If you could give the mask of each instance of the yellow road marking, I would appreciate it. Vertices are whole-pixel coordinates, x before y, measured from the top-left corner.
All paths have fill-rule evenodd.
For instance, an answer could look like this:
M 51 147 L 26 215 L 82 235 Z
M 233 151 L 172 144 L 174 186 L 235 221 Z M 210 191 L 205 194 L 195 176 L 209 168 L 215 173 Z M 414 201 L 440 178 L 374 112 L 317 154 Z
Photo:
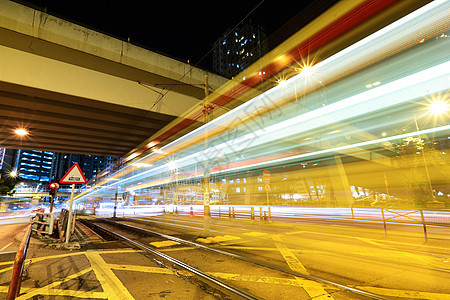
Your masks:
M 218 248 L 227 249 L 244 250 L 250 250 L 267 251 L 278 251 L 278 249 L 276 248 L 258 247 L 253 247 L 235 246 L 222 246 Z M 294 251 L 296 251 L 295 249 Z
M 267 235 L 267 233 L 259 232 L 249 232 L 247 233 L 243 233 L 243 235 L 255 237 Z
M 52 288 L 47 290 L 44 292 L 38 292 L 42 295 L 55 296 L 66 296 L 80 298 L 88 298 L 103 299 L 107 299 L 107 295 L 103 292 L 80 291 L 61 289 Z M 42 288 L 38 288 L 20 287 L 21 294 L 31 293 L 35 294 L 37 290 Z M 0 293 L 7 293 L 9 288 L 8 286 L 0 286 Z M 26 295 L 21 295 L 24 296 Z
M 378 247 L 386 247 L 386 246 L 371 239 L 367 238 L 357 237 L 357 239 L 358 239 L 369 244 L 374 245 Z
M 416 247 L 419 246 L 425 248 L 435 249 L 444 250 L 448 250 L 448 248 L 428 245 L 422 244 L 417 244 L 402 242 L 387 240 L 380 240 L 369 238 L 364 238 L 346 235 L 338 234 L 324 233 L 312 231 L 308 231 L 307 233 L 312 234 L 325 235 L 339 237 L 354 239 L 363 239 L 367 242 L 371 241 L 374 244 L 379 242 L 376 241 L 380 241 L 384 243 L 388 243 L 401 245 L 406 246 L 412 246 Z M 380 243 L 378 244 L 384 247 L 390 247 L 388 246 Z M 286 233 L 285 235 L 286 235 L 290 233 Z M 305 232 L 307 231 L 302 231 Z
M 395 297 L 402 297 L 410 299 L 418 299 L 441 300 L 450 300 L 450 294 L 435 293 L 427 292 L 422 292 L 405 290 L 389 289 L 385 288 L 371 287 L 361 286 L 357 288 L 381 295 L 385 295 Z
M 40 257 L 36 257 L 31 259 L 26 259 L 25 264 L 30 263 L 28 262 L 33 261 L 33 263 L 50 259 L 58 258 L 62 258 L 71 256 L 84 255 L 87 253 L 97 253 L 101 254 L 116 253 L 131 253 L 129 252 L 137 253 L 142 251 L 140 250 L 126 249 L 128 250 L 104 250 L 96 251 L 76 252 L 64 254 L 54 255 Z M 5 265 L 12 264 L 15 262 L 13 261 L 6 261 L 4 262 L 0 262 L 0 266 Z
M 198 238 L 197 241 L 204 243 L 215 243 L 227 241 L 234 240 L 242 239 L 240 237 L 228 235 L 223 235 L 225 236 L 219 236 L 203 238 Z
M 161 249 L 159 250 L 163 252 L 178 251 L 184 251 L 188 250 L 197 249 L 196 247 L 177 247 L 175 248 L 169 248 L 165 249 Z
M 180 244 L 179 243 L 172 241 L 168 240 L 170 241 L 153 242 L 149 244 L 153 245 L 155 247 L 159 247 L 157 248 L 163 247 L 167 247 L 172 246 Z
M 192 273 L 191 273 L 187 271 L 180 270 L 170 269 L 159 267 L 142 266 L 132 265 L 124 265 L 112 264 L 108 264 L 108 266 L 112 269 L 120 270 L 133 271 L 152 273 L 159 274 L 175 275 L 179 274 L 185 276 L 192 276 Z
M 282 255 L 286 262 L 289 266 L 291 270 L 305 274 L 309 274 L 305 267 L 303 265 L 300 261 L 282 242 L 281 238 L 278 236 L 272 236 L 272 238 L 278 250 Z
M 53 282 L 47 285 L 40 288 L 35 289 L 30 292 L 27 293 L 16 298 L 17 300 L 28 299 L 38 295 L 47 295 L 50 293 L 54 293 L 58 291 L 52 288 L 72 279 L 76 278 L 92 270 L 92 268 L 90 267 L 70 275 L 61 280 Z
M 263 283 L 284 285 L 293 286 L 297 286 L 305 288 L 316 287 L 321 284 L 309 280 L 298 278 L 299 279 L 281 278 L 265 276 L 246 275 L 238 274 L 223 273 L 215 272 L 210 272 L 209 275 L 219 278 L 236 281 L 242 281 L 259 283 Z M 328 288 L 331 289 L 338 289 L 333 287 Z
M 104 291 L 108 296 L 108 300 L 117 299 L 134 299 L 133 297 L 114 273 L 108 266 L 108 265 L 98 253 L 84 253 L 90 262 L 93 270 Z
M 306 232 L 308 231 L 293 231 L 295 232 L 290 232 L 284 234 L 286 235 L 290 235 L 301 234 Z
M 271 236 L 276 246 L 291 269 L 297 272 L 305 274 L 309 274 L 307 270 L 296 256 L 292 253 L 290 249 L 283 244 L 281 238 L 278 236 Z M 334 299 L 331 295 L 326 292 L 322 285 L 314 281 L 310 281 L 311 285 L 303 286 L 304 289 L 311 298 L 321 300 L 330 299 Z M 304 279 L 298 277 L 294 277 L 300 282 L 304 282 Z

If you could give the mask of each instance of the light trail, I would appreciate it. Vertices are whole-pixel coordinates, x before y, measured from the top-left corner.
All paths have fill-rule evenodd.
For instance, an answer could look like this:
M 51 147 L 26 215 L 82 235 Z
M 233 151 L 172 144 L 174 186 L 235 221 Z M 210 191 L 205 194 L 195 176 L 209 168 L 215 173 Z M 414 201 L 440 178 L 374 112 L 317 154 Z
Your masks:
M 128 191 L 160 186 L 175 182 L 203 177 L 204 166 L 207 160 L 211 175 L 215 175 L 304 161 L 334 153 L 349 154 L 362 149 L 369 152 L 372 147 L 413 136 L 431 134 L 448 135 L 449 124 L 435 127 L 422 126 L 421 130 L 411 131 L 380 138 L 369 132 L 381 126 L 368 120 L 376 113 L 402 116 L 385 123 L 392 127 L 405 121 L 413 122 L 416 117 L 416 102 L 435 94 L 445 94 L 449 87 L 450 63 L 448 54 L 441 50 L 449 48 L 449 39 L 435 39 L 436 34 L 449 29 L 450 2 L 438 0 L 428 4 L 332 56 L 308 68 L 309 77 L 303 72 L 288 79 L 284 83 L 273 88 L 159 149 L 157 153 L 149 154 L 111 175 L 90 190 L 79 195 L 74 202 L 80 202 L 87 197 L 109 195 L 119 187 Z M 314 135 L 321 136 L 323 142 L 350 134 L 344 127 L 352 124 L 355 120 L 365 120 L 366 125 L 357 127 L 351 126 L 352 133 L 365 135 L 365 140 L 353 142 L 338 146 L 315 147 Z M 288 153 L 288 149 L 306 146 L 305 150 Z M 206 132 L 209 138 L 207 149 L 203 145 Z M 301 106 L 290 103 L 293 99 L 297 101 L 299 93 Z M 182 170 L 178 176 L 169 175 L 176 170 Z M 328 94 L 324 99 L 319 95 L 322 90 Z M 144 172 L 137 164 L 149 166 Z M 402 114 L 401 107 L 410 112 Z M 286 141 L 296 146 L 285 146 Z M 211 160 L 217 161 L 212 165 Z

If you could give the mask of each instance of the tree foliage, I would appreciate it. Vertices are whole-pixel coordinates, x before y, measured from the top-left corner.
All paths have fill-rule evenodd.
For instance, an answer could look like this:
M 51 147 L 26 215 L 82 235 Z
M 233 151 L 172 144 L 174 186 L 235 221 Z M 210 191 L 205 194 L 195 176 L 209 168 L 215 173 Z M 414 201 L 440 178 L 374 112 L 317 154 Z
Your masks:
M 0 170 L 0 177 L 1 175 L 0 184 L 0 195 L 5 195 L 11 192 L 14 188 L 16 184 L 24 180 L 17 176 L 13 177 L 8 174 L 7 174 L 2 170 Z

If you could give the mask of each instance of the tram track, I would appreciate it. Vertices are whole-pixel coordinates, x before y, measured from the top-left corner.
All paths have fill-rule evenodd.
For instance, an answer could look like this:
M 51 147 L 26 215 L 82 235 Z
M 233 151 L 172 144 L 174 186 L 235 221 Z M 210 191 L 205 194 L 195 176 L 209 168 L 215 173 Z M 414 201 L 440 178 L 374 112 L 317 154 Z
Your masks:
M 100 231 L 109 235 L 115 235 L 117 239 L 121 240 L 128 244 L 172 263 L 183 269 L 193 273 L 201 277 L 202 279 L 212 283 L 227 291 L 244 299 L 263 299 L 263 297 L 249 293 L 226 282 L 218 278 L 213 277 L 206 272 L 202 271 L 195 267 L 166 254 L 149 247 L 133 238 L 128 237 L 127 234 L 115 232 L 118 229 L 136 234 L 157 237 L 169 240 L 175 243 L 185 245 L 196 249 L 200 249 L 205 251 L 257 266 L 284 274 L 311 281 L 321 285 L 329 287 L 333 292 L 342 291 L 351 294 L 358 299 L 362 297 L 366 299 L 390 299 L 383 296 L 365 291 L 351 286 L 345 285 L 318 277 L 302 273 L 241 255 L 226 251 L 210 247 L 194 242 L 140 227 L 122 223 L 108 219 L 97 218 L 95 221 L 112 226 L 116 229 L 109 229 L 104 226 L 101 226 L 91 221 L 82 221 L 87 225 L 98 232 Z M 136 222 L 134 220 L 124 219 L 120 221 Z
M 167 222 L 167 219 L 163 222 L 147 218 L 133 217 L 135 218 L 124 218 L 123 220 L 134 222 L 147 223 L 164 224 L 164 226 L 170 225 L 171 226 L 178 227 L 186 229 L 203 231 L 203 228 L 195 226 L 181 225 L 182 224 L 172 223 L 173 222 L 180 222 L 185 224 L 190 222 L 185 221 L 175 220 L 169 220 L 172 222 Z M 446 258 L 448 257 L 438 252 L 434 253 L 427 250 L 412 249 L 408 251 L 409 255 L 419 255 L 425 257 L 436 257 L 441 256 Z M 418 264 L 403 262 L 402 261 L 402 265 L 410 267 L 419 268 L 430 271 L 436 271 L 444 273 L 450 273 L 450 269 L 446 269 L 434 267 L 430 267 Z M 387 264 L 398 264 L 398 261 L 390 260 L 387 258 L 383 258 L 383 262 Z M 348 253 L 334 250 L 332 254 L 344 256 L 348 256 Z M 367 259 L 366 257 L 352 253 L 353 258 Z M 391 246 L 392 251 L 400 253 L 404 250 L 397 249 L 393 246 Z M 211 230 L 210 228 L 210 232 L 220 233 L 224 234 L 225 232 L 218 230 Z M 231 228 L 230 226 L 216 224 L 216 226 Z M 249 231 L 246 229 L 238 228 L 244 231 Z M 203 225 L 200 223 L 195 223 L 195 225 Z

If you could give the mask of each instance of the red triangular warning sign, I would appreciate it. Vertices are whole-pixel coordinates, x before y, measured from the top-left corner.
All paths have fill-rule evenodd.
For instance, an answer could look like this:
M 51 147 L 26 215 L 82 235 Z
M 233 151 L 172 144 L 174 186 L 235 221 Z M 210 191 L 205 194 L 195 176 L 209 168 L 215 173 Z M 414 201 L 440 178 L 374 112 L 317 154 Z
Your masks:
M 59 182 L 61 184 L 85 184 L 88 182 L 87 181 L 84 175 L 81 170 L 80 165 L 79 167 L 78 163 L 74 163 L 74 164 L 68 171 L 61 179 Z

